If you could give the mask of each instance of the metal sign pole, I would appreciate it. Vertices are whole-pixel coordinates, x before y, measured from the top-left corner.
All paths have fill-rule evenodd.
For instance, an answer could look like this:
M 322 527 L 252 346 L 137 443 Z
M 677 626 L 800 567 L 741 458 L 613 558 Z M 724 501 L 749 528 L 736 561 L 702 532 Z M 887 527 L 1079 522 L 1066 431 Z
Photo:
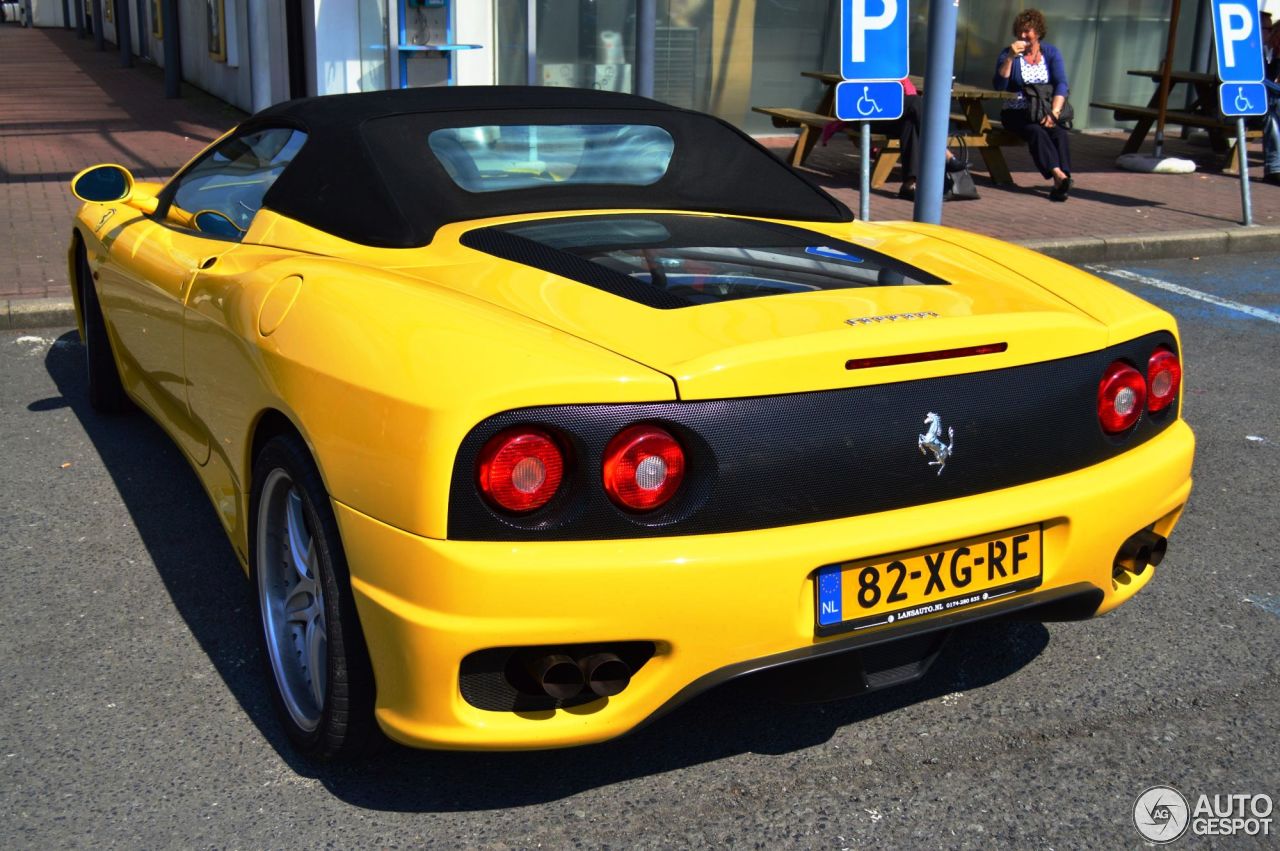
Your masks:
M 871 169 L 870 165 L 871 153 L 871 132 L 869 122 L 863 121 L 860 127 L 860 209 L 859 216 L 862 221 L 870 221 L 870 195 Z
M 1249 166 L 1246 144 L 1246 131 L 1244 117 L 1237 117 L 1237 150 L 1239 154 L 1239 160 L 1242 206 L 1243 212 L 1243 225 L 1248 226 L 1253 225 L 1251 202 L 1251 196 L 1248 173 Z
M 833 105 L 836 117 L 845 122 L 860 122 L 860 217 L 864 222 L 870 219 L 871 167 L 870 122 L 895 120 L 903 117 L 904 93 L 902 81 L 909 73 L 909 27 L 908 0 L 845 0 L 841 0 L 841 81 L 836 86 Z
M 945 152 L 948 139 L 958 11 L 960 0 L 930 0 L 928 24 L 928 50 L 925 83 L 920 165 L 914 209 L 914 221 L 941 224 L 944 182 Z

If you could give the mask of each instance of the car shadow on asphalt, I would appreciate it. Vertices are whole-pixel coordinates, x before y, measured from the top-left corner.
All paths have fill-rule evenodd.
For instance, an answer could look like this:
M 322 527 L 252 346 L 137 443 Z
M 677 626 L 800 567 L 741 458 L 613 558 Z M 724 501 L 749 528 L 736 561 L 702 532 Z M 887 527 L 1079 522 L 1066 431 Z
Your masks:
M 349 764 L 316 764 L 297 757 L 276 721 L 256 636 L 256 603 L 231 547 L 200 484 L 176 446 L 143 414 L 104 418 L 92 411 L 87 402 L 83 351 L 75 331 L 63 335 L 47 354 L 46 369 L 100 456 L 177 611 L 261 736 L 298 775 L 315 778 L 340 800 L 374 810 L 413 812 L 481 811 L 556 801 L 588 790 L 749 753 L 783 756 L 828 742 L 841 728 L 951 694 L 980 688 L 1010 676 L 1039 656 L 1049 643 L 1049 632 L 1039 623 L 992 621 L 959 628 L 922 680 L 863 696 L 817 704 L 790 704 L 773 699 L 759 675 L 739 679 L 704 694 L 633 733 L 603 744 L 560 750 L 510 753 L 465 753 L 421 751 L 390 745 L 373 757 Z M 48 409 L 55 400 L 41 400 L 32 409 Z

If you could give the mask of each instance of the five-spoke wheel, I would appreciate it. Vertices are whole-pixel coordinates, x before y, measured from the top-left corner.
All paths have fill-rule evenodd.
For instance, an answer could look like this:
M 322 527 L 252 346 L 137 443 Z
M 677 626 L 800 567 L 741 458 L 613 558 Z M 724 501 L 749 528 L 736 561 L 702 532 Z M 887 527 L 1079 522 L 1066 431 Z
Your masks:
M 361 753 L 379 738 L 373 716 L 374 686 L 371 667 L 350 588 L 348 570 L 330 501 L 319 472 L 303 441 L 294 434 L 282 434 L 269 440 L 258 454 L 253 472 L 251 571 L 260 611 L 263 645 L 275 702 L 290 739 L 306 754 L 324 759 Z

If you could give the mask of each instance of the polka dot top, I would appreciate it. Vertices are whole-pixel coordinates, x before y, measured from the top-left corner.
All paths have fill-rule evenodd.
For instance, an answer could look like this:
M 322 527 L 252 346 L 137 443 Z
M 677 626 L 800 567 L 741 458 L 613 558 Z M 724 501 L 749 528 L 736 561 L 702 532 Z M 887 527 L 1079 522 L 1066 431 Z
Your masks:
M 1024 57 L 1018 57 L 1018 61 L 1021 65 L 1021 75 L 1025 84 L 1042 84 L 1050 82 L 1048 66 L 1042 55 L 1041 60 L 1038 64 L 1028 63 Z M 1016 96 L 1004 105 L 1003 109 L 1020 109 L 1024 110 L 1028 108 L 1028 103 L 1023 93 L 1019 91 Z

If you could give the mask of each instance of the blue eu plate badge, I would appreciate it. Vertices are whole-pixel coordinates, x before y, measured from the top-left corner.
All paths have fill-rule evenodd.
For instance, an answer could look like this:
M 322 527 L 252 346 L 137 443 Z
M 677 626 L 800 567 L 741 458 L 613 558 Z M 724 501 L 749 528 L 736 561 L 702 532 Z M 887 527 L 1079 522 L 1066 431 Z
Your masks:
M 818 623 L 822 626 L 838 623 L 842 621 L 842 574 L 840 565 L 830 565 L 819 570 L 817 577 L 818 585 Z

